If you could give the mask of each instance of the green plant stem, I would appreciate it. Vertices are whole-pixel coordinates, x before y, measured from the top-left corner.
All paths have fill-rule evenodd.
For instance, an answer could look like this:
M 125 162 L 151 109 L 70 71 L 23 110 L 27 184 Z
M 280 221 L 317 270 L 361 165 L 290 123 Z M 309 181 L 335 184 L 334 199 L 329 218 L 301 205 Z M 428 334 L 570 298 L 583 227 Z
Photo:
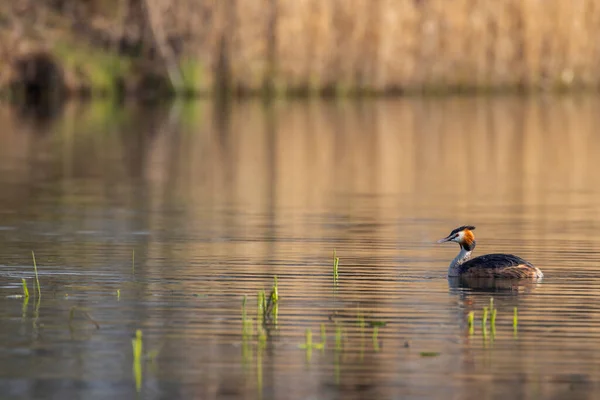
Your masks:
M 38 298 L 41 298 L 41 289 L 40 287 L 38 274 L 35 256 L 34 252 L 32 250 L 32 254 L 34 267 L 35 276 L 37 287 Z

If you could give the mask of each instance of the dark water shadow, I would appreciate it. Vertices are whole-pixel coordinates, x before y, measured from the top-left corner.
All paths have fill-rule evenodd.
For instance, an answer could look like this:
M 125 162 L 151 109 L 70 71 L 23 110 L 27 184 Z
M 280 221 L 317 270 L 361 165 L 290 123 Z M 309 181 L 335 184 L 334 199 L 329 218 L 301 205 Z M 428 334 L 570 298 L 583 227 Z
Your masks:
M 54 99 L 47 96 L 40 96 L 38 97 L 30 97 L 25 101 L 15 103 L 15 108 L 20 119 L 28 123 L 39 133 L 48 133 L 48 130 L 44 128 L 61 116 L 64 106 L 64 101 L 61 99 Z

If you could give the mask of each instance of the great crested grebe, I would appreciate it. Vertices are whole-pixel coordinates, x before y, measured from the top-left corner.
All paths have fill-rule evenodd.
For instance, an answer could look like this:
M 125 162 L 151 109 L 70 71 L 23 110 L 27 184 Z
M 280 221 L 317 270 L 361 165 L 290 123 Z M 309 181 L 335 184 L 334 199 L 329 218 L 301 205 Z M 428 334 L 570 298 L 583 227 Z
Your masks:
M 476 243 L 473 232 L 475 226 L 462 226 L 453 230 L 447 237 L 440 240 L 436 243 L 455 242 L 460 245 L 460 251 L 450 264 L 448 271 L 448 277 L 458 277 L 460 276 L 478 278 L 542 278 L 543 274 L 541 270 L 521 258 L 514 255 L 506 254 L 490 254 L 481 256 L 471 259 L 471 254 L 475 247 Z

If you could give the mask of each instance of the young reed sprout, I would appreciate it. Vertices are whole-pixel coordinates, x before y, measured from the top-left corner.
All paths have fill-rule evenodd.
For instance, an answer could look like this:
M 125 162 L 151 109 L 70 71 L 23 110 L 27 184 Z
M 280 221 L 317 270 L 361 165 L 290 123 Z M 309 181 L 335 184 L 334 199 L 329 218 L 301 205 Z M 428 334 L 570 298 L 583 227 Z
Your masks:
M 309 327 L 306 329 L 305 338 L 305 344 L 301 347 L 305 349 L 306 349 L 306 362 L 310 362 L 312 354 L 313 343 L 312 342 L 312 333 Z
M 308 327 L 305 332 L 305 342 L 303 345 L 299 345 L 300 348 L 306 349 L 308 350 L 314 348 L 318 349 L 322 349 L 324 347 L 324 343 L 314 343 L 312 340 L 312 330 Z
M 259 326 L 258 329 L 258 344 L 259 350 L 266 348 L 267 336 L 265 329 L 263 327 Z
M 265 305 L 264 314 L 263 320 L 266 322 L 271 316 L 276 326 L 277 323 L 278 309 L 278 301 L 279 297 L 278 292 L 278 281 L 276 275 L 274 278 L 274 283 L 272 289 L 268 298 Z
M 135 337 L 132 339 L 132 343 L 134 360 L 138 362 L 141 361 L 143 352 L 142 331 L 139 329 L 138 330 L 137 328 Z
M 337 326 L 336 328 L 335 341 L 335 347 L 336 351 L 341 351 L 342 347 L 342 330 L 341 326 Z
M 323 345 L 323 348 L 325 348 L 326 344 L 326 338 L 327 340 L 326 333 L 326 328 L 324 323 L 321 323 L 320 329 L 321 337 L 321 341 Z
M 361 335 L 364 339 L 365 329 L 366 325 L 364 315 L 359 311 L 358 315 L 358 319 Z
M 513 312 L 513 331 L 515 335 L 517 334 L 518 326 L 518 314 L 517 307 L 514 307 Z
M 491 313 L 491 317 L 490 322 L 491 331 L 492 339 L 496 338 L 495 337 L 496 331 L 495 323 L 496 317 L 496 309 L 493 309 Z
M 472 335 L 473 335 L 474 331 L 474 311 L 470 311 L 468 315 L 468 320 L 469 334 Z
M 366 326 L 365 319 L 363 315 L 360 311 L 358 311 L 357 316 L 358 324 L 362 331 L 365 327 Z
M 23 294 L 25 298 L 29 298 L 29 292 L 26 281 L 23 277 L 22 280 Z
M 336 256 L 336 251 L 334 248 L 333 255 L 333 271 L 334 281 L 337 282 L 339 276 L 338 275 L 339 261 L 339 257 Z
M 267 308 L 267 300 L 266 293 L 264 289 L 261 289 L 260 294 L 261 307 L 264 312 Z
M 141 330 L 137 329 L 136 332 L 136 336 L 132 339 L 133 357 L 133 371 L 136 384 L 136 391 L 140 393 L 142 381 L 142 368 L 141 363 L 143 351 L 142 334 Z
M 379 330 L 378 326 L 375 326 L 373 329 L 373 336 L 372 334 L 373 344 L 374 349 L 377 353 L 379 350 L 378 331 Z
M 488 312 L 488 307 L 484 307 L 483 310 L 482 326 L 485 328 L 487 324 Z
M 254 326 L 253 321 L 254 320 L 250 319 L 246 321 L 246 333 L 247 337 L 253 335 L 254 330 Z M 259 324 L 258 326 L 260 326 Z
M 490 321 L 490 325 L 492 337 L 492 340 L 495 336 L 495 332 L 496 328 L 495 326 L 496 316 L 497 311 L 494 307 L 494 300 L 492 296 L 490 299 L 490 303 L 489 308 L 491 316 Z
M 312 332 L 310 328 L 307 328 L 305 332 L 305 342 L 304 344 L 299 346 L 301 348 L 307 349 L 312 347 Z
M 27 311 L 28 307 L 29 297 L 24 297 L 22 305 L 22 319 L 25 319 L 27 316 Z
M 274 281 L 271 294 L 271 298 L 274 304 L 277 304 L 278 300 L 278 281 L 277 276 L 274 276 Z
M 246 306 L 247 300 L 247 296 L 245 295 L 243 296 L 242 305 L 242 335 L 245 337 L 249 335 L 250 333 L 248 330 L 249 326 L 247 318 Z
M 496 315 L 497 311 L 498 310 L 494 309 L 491 311 L 491 315 L 490 322 L 492 328 L 495 328 Z
M 41 297 L 41 289 L 40 287 L 38 274 L 35 256 L 34 252 L 32 250 L 32 255 L 34 267 L 35 276 L 37 287 L 38 299 L 42 298 Z
M 266 302 L 266 298 L 264 289 L 262 289 L 258 292 L 257 301 L 257 318 L 260 323 L 264 323 L 265 319 Z

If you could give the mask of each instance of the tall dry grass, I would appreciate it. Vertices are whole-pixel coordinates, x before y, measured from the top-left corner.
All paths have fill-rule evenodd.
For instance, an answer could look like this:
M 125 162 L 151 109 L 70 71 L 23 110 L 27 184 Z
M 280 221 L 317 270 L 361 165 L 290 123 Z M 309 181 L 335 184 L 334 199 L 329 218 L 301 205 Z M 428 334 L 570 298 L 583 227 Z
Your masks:
M 104 30 L 108 34 L 140 37 L 150 49 L 157 36 L 174 49 L 156 52 L 177 60 L 179 65 L 202 69 L 203 77 L 191 83 L 207 90 L 222 85 L 234 89 L 257 91 L 270 87 L 280 90 L 363 90 L 367 91 L 418 90 L 518 88 L 566 88 L 599 85 L 600 78 L 600 0 L 393 0 L 113 0 L 114 7 L 91 7 L 97 0 L 86 2 L 88 18 L 79 18 L 78 24 L 92 24 L 96 32 Z M 70 4 L 72 0 L 44 0 L 49 3 Z M 141 12 L 145 5 L 150 12 Z
M 342 90 L 360 89 L 378 91 L 397 89 L 492 88 L 512 87 L 541 88 L 596 86 L 600 80 L 600 47 L 597 40 L 600 35 L 600 0 L 581 0 L 570 2 L 562 0 L 370 0 L 231 0 L 209 1 L 179 0 L 171 3 L 173 7 L 184 9 L 202 4 L 206 17 L 203 23 L 190 25 L 190 51 L 198 54 L 214 68 L 226 68 L 232 86 L 257 91 L 268 81 L 283 89 L 293 88 L 305 90 L 331 88 Z M 190 13 L 180 12 L 177 19 L 184 22 L 190 18 Z M 186 25 L 174 20 L 164 25 L 174 27 Z

